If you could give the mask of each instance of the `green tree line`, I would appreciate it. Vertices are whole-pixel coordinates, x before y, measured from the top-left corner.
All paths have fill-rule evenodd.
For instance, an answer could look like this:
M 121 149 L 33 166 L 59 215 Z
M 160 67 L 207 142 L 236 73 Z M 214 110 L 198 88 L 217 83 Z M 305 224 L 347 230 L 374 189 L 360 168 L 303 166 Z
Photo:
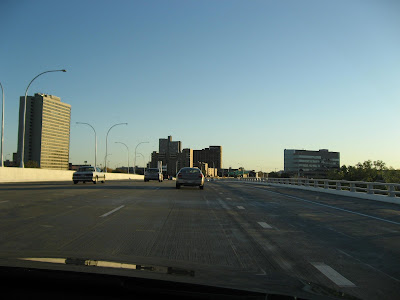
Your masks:
M 339 169 L 329 171 L 327 175 L 328 179 L 337 180 L 360 181 L 375 182 L 396 183 L 400 183 L 400 170 L 397 170 L 391 167 L 387 167 L 383 161 L 379 160 L 375 161 L 368 160 L 362 163 L 359 163 L 354 166 L 348 166 L 344 165 Z

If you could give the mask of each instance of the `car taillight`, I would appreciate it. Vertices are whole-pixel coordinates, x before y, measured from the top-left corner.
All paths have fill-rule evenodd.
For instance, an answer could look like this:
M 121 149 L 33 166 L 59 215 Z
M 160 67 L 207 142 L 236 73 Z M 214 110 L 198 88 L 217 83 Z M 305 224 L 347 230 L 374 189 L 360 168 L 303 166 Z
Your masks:
M 199 175 L 199 178 L 203 178 L 204 177 L 202 173 Z

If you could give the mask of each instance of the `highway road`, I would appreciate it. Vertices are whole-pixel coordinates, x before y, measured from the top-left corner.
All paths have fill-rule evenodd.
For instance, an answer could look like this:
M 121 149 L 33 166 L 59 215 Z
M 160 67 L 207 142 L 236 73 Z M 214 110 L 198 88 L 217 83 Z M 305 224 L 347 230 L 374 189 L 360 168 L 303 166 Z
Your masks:
M 270 187 L 246 183 L 220 180 L 206 183 L 204 191 L 191 187 L 175 188 L 175 182 L 109 181 L 104 184 L 74 184 L 67 182 L 0 184 L 0 258 L 35 257 L 70 257 L 179 267 L 188 271 L 189 279 L 195 282 L 262 290 L 268 287 L 297 289 L 296 285 L 290 286 L 292 279 L 310 283 L 363 299 L 398 299 L 400 292 L 400 205 L 287 188 Z

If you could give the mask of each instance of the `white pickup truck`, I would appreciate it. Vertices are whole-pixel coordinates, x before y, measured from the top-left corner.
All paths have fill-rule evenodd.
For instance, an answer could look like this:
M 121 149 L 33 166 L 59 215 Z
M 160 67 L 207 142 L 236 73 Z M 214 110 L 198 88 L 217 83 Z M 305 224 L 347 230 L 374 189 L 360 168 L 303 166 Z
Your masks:
M 89 166 L 81 166 L 77 171 L 73 173 L 73 183 L 76 184 L 81 181 L 81 182 L 85 183 L 86 182 L 92 182 L 95 184 L 100 180 L 103 184 L 105 181 L 105 173 L 101 171 L 101 169 L 97 167 Z

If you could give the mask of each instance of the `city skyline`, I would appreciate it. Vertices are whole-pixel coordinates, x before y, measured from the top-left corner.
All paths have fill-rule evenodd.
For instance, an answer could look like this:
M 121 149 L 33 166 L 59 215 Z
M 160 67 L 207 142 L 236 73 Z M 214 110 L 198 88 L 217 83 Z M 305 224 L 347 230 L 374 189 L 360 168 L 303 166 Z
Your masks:
M 400 144 L 391 128 L 397 128 L 400 88 L 397 81 L 400 76 L 399 4 L 392 1 L 372 2 L 359 1 L 332 3 L 313 1 L 282 3 L 267 2 L 225 1 L 184 2 L 178 1 L 131 2 L 116 4 L 100 1 L 96 2 L 96 18 L 89 22 L 83 21 L 93 8 L 90 3 L 40 1 L 22 4 L 9 1 L 2 4 L 0 23 L 5 41 L 0 51 L 3 60 L 0 76 L 5 95 L 4 160 L 17 151 L 19 100 L 31 79 L 42 71 L 67 68 L 67 73 L 41 76 L 31 85 L 29 95 L 37 93 L 56 95 L 72 106 L 71 117 L 70 162 L 77 164 L 86 161 L 94 163 L 93 134 L 90 128 L 79 126 L 75 122 L 88 122 L 96 128 L 98 140 L 98 165 L 105 153 L 105 138 L 108 128 L 116 123 L 125 122 L 130 124 L 111 131 L 108 142 L 111 168 L 126 163 L 126 150 L 115 142 L 127 143 L 131 151 L 141 141 L 150 141 L 139 148 L 147 160 L 151 152 L 157 150 L 158 137 L 172 135 L 194 149 L 202 149 L 211 145 L 222 145 L 224 149 L 223 168 L 243 166 L 247 169 L 268 171 L 283 170 L 283 149 L 331 149 L 341 153 L 341 165 L 351 165 L 368 160 L 382 160 L 389 166 L 400 169 L 400 161 L 397 154 Z M 35 15 L 46 15 L 46 22 L 30 22 Z M 89 34 L 93 39 L 84 39 Z

